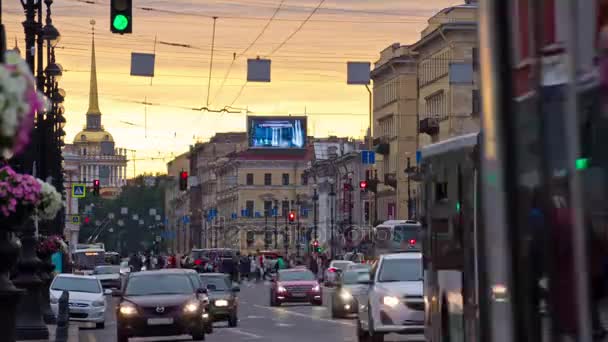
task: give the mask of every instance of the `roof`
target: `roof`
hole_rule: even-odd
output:
[[[96,280],[98,279],[94,276],[86,275],[81,275],[65,273],[61,273],[56,276],[56,277],[69,278],[75,278],[88,279],[92,279]]]
[[[108,132],[104,130],[96,130],[94,131],[85,129],[76,134],[74,138],[74,144],[83,143],[91,143],[110,142],[114,142],[112,135]],[[82,139],[83,134],[85,137],[85,139]]]
[[[161,270],[153,270],[141,272],[131,273],[130,275],[131,277],[136,276],[151,276],[155,275],[174,274],[181,274],[196,273],[196,271],[195,270],[187,269],[163,269]]]
[[[228,274],[220,273],[200,273],[199,276],[202,277],[229,277],[229,275]]]
[[[422,253],[420,252],[403,252],[401,253],[396,253],[386,254],[381,257],[384,259],[392,260],[397,259],[421,259],[422,257]]]
[[[420,149],[421,157],[423,159],[442,154],[452,151],[458,150],[464,148],[472,148],[477,145],[478,141],[478,132],[475,132],[455,137],[436,143],[425,146]]]

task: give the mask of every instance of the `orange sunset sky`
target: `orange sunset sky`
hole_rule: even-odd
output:
[[[264,33],[246,53],[241,55],[260,33],[282,0],[134,0],[133,35],[111,35],[109,28],[109,0],[55,0],[53,7],[53,22],[62,35],[57,51],[57,61],[66,69],[59,85],[66,90],[66,143],[71,143],[75,134],[84,127],[88,100],[91,35],[90,20],[95,19],[97,65],[102,123],[113,136],[117,146],[137,150],[137,158],[165,158],[154,160],[137,160],[137,172],[164,172],[171,157],[187,151],[189,146],[197,141],[205,141],[216,132],[245,131],[245,114],[227,114],[207,113],[188,109],[204,106],[206,102],[213,17],[217,16],[214,63],[211,84],[211,108],[221,108],[234,102],[235,107],[247,108],[255,114],[302,114],[306,111],[309,116],[308,134],[321,137],[330,135],[362,137],[367,127],[367,93],[363,86],[347,86],[346,81],[346,61],[376,61],[381,50],[394,42],[405,44],[416,41],[428,18],[442,8],[465,2],[461,0],[326,0],[308,23],[272,56],[272,83],[248,83],[244,88],[247,57],[266,56],[290,35],[321,1],[317,0],[284,0],[281,8]],[[24,42],[22,22],[25,18],[19,0],[5,1],[2,18],[7,30],[8,47],[12,49],[16,37],[23,56]],[[129,76],[131,52],[151,52],[156,50],[156,75],[153,79]],[[133,163],[129,164],[129,176],[133,176]],[[184,47],[171,46],[166,43],[188,45]],[[232,64],[233,53],[240,55]],[[147,135],[144,127],[147,110]],[[145,99],[153,105],[140,104]],[[231,63],[230,73],[223,83]],[[152,7],[155,11],[141,10]]]

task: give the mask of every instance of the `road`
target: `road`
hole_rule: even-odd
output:
[[[230,328],[224,323],[215,323],[213,334],[206,336],[206,341],[227,341],[236,342],[255,341],[288,342],[340,342],[357,341],[355,328],[356,324],[355,319],[331,319],[329,310],[327,306],[319,307],[307,305],[285,304],[279,308],[269,307],[269,290],[268,283],[244,283],[241,287],[241,292],[239,298],[239,324],[237,328]],[[81,326],[79,340],[83,342],[112,342],[116,340],[115,334],[116,327],[114,310],[116,298],[107,297],[109,304],[108,308],[105,329],[97,329]],[[129,341],[191,341],[190,336],[180,336],[173,338],[134,338]],[[396,335],[394,336],[387,336],[386,341],[410,341],[402,336]],[[331,295],[331,289],[324,288],[324,303],[328,303]]]

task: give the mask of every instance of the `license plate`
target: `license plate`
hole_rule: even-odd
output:
[[[306,297],[306,293],[293,293],[292,296],[294,297],[303,298],[301,297]]]
[[[151,318],[147,320],[148,324],[149,325],[166,325],[173,324],[173,318]]]

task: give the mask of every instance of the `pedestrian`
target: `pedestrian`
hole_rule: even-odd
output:
[[[241,282],[247,278],[249,278],[249,274],[251,266],[250,259],[246,256],[242,256],[239,261],[240,282]]]

